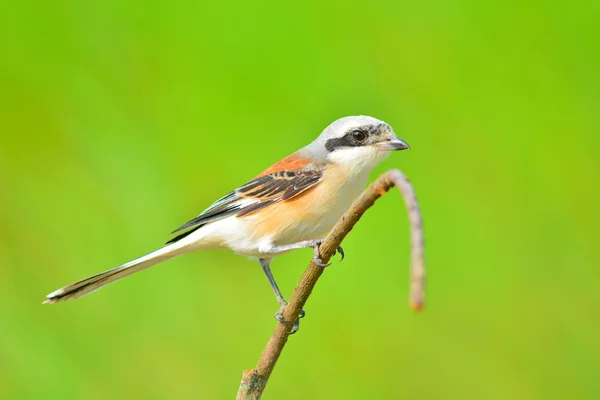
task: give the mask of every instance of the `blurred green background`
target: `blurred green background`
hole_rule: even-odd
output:
[[[414,150],[391,155],[372,176],[398,166],[410,177],[419,196],[425,221],[429,272],[427,309],[417,316],[408,309],[408,227],[401,197],[393,191],[370,210],[344,242],[347,259],[328,268],[308,304],[300,333],[291,338],[264,394],[267,399],[600,399],[600,253],[599,248],[600,140],[600,2],[539,1],[486,3],[476,1],[382,2],[354,7],[345,2],[238,4],[219,2],[3,2],[0,11],[0,399],[226,399],[235,397],[242,370],[253,367],[274,327],[277,305],[257,262],[220,250],[180,257],[78,301],[42,307],[44,296],[54,289],[118,265],[160,246],[174,229],[204,209],[211,202],[315,138],[326,125],[344,115],[368,114],[390,123]],[[309,249],[278,258],[272,267],[286,295],[290,294],[310,258]]]

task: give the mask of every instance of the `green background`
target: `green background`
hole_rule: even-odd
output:
[[[345,115],[367,114],[389,122],[414,150],[391,155],[373,174],[372,178],[390,168],[400,167],[411,179],[420,198],[425,223],[429,272],[427,309],[418,315],[407,309],[409,242],[406,214],[399,194],[393,191],[370,210],[344,242],[347,259],[328,268],[309,301],[300,332],[291,338],[264,394],[267,399],[600,399],[600,255],[599,248],[600,118],[600,2],[540,1],[373,2],[359,6],[343,2],[267,3],[114,1],[3,2],[0,14],[0,399],[234,399],[243,369],[253,367],[275,325],[276,302],[257,263],[226,251],[202,252],[178,258],[78,301],[42,307],[43,297],[52,290],[120,264],[159,247],[175,229],[215,200],[284,156],[312,141],[328,123]],[[272,267],[286,295],[290,294],[311,256],[307,249],[278,258]]]

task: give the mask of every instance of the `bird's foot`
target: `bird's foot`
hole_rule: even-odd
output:
[[[323,263],[323,262],[320,255],[320,245],[323,243],[324,239],[314,240],[313,251],[313,260],[317,266],[322,267],[326,267],[331,265],[331,263]],[[341,256],[340,262],[344,259],[345,255],[343,248],[340,246],[337,247],[337,252],[335,251],[334,250],[333,256],[337,254],[338,251],[339,252]]]
[[[284,301],[281,305],[278,311],[274,314],[274,318],[283,323],[290,322],[283,317],[283,313],[288,303]],[[299,330],[300,318],[304,318],[305,314],[305,310],[301,310],[298,318],[295,322],[290,333],[290,334],[294,334],[295,333]]]

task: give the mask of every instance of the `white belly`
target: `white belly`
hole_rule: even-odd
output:
[[[258,250],[273,245],[277,246],[297,243],[302,241],[318,239],[324,237],[341,217],[363,190],[368,178],[368,173],[356,177],[342,185],[323,189],[317,186],[314,190],[317,195],[304,212],[301,218],[295,218],[291,209],[288,216],[279,214],[273,228],[260,235],[256,234],[260,232],[259,224],[263,223],[265,218],[272,218],[272,214],[263,211],[240,218],[232,216],[208,224],[194,232],[184,239],[189,242],[190,250],[195,250],[215,248],[228,248],[241,255],[258,258],[268,256]],[[323,190],[325,195],[319,195],[318,190]],[[271,254],[270,257],[278,254]]]

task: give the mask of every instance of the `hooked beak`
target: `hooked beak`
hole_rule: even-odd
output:
[[[399,138],[394,136],[393,138],[380,142],[375,145],[381,149],[387,151],[393,151],[410,149],[410,147],[406,142]]]

